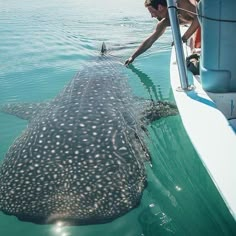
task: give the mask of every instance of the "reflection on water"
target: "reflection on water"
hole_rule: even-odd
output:
[[[53,224],[52,231],[52,236],[54,235],[57,236],[68,236],[70,235],[69,230],[70,229],[66,228],[63,222],[57,222],[54,226]]]
[[[159,207],[153,204],[150,204],[139,216],[139,222],[143,227],[143,235],[175,235],[176,231],[176,226],[174,226],[171,218],[169,217],[163,212],[161,210]]]
[[[129,67],[138,77],[145,87],[149,95],[151,100],[163,100],[162,94],[158,92],[155,85],[149,76],[143,72],[139,69],[138,69],[133,65],[131,64]]]

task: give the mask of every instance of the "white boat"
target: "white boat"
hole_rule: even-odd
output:
[[[236,15],[235,17],[236,4],[236,0],[219,0],[215,1],[209,0],[201,0],[199,4],[199,18],[201,25],[202,43],[200,62],[200,75],[194,76],[191,72],[187,72],[187,84],[184,89],[183,86],[179,62],[182,58],[178,58],[178,42],[175,41],[175,48],[173,47],[170,64],[170,75],[171,83],[176,103],[178,107],[183,124],[189,137],[201,160],[235,220],[236,220],[236,48],[235,44],[236,32]],[[183,44],[183,52],[185,57],[191,54],[191,50],[190,45]],[[171,20],[172,31],[175,35],[174,25]],[[180,27],[182,32],[186,28]],[[179,35],[172,36],[177,37],[181,39]],[[171,4],[175,4],[173,0]]]

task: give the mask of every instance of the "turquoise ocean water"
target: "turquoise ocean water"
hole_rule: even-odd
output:
[[[97,1],[89,0],[84,1],[80,0],[10,0],[6,1],[0,0],[0,104],[5,104],[11,102],[38,102],[54,98],[71,79],[78,70],[89,63],[91,59],[97,56],[103,40],[113,55],[123,62],[128,58],[141,41],[151,33],[155,26],[157,20],[151,19],[141,0],[121,0],[117,1],[101,0]],[[152,156],[152,168],[147,164],[148,185],[144,192],[140,205],[125,215],[107,224],[85,226],[39,225],[20,221],[13,217],[0,213],[0,236],[90,236],[97,235],[110,236],[160,236],[174,235],[183,236],[199,236],[212,235],[217,236],[230,235],[236,235],[236,224],[233,220],[201,163],[184,130],[179,116],[174,116],[156,121],[148,128],[152,142],[148,145]],[[173,101],[169,78],[169,67],[171,36],[171,31],[167,30],[166,34],[147,52],[138,58],[130,68],[123,68],[129,79],[129,83],[135,96],[156,100],[160,99]],[[0,113],[0,160],[2,160],[9,147],[17,136],[26,128],[27,122],[12,116]]]

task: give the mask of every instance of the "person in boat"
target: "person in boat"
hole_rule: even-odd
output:
[[[127,66],[131,63],[141,54],[151,47],[154,42],[163,34],[168,26],[170,26],[167,4],[166,0],[145,0],[144,4],[150,13],[152,18],[153,17],[157,18],[158,22],[156,27],[154,31],[150,36],[145,39],[132,55],[125,61],[125,65]],[[192,36],[199,27],[198,19],[196,14],[196,5],[198,1],[194,0],[178,0],[176,1],[178,12],[178,16],[180,24],[190,24],[189,28],[182,37],[182,41],[185,42]]]

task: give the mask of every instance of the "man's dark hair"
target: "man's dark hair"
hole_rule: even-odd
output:
[[[157,9],[158,4],[159,4],[166,7],[167,5],[167,4],[166,0],[145,0],[145,4],[144,2],[145,7],[150,6],[151,6],[156,9]]]

